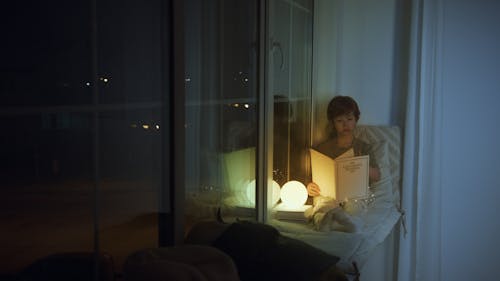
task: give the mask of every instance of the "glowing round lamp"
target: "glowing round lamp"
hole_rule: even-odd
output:
[[[281,199],[284,206],[291,208],[298,208],[306,203],[308,196],[306,187],[301,182],[295,181],[290,181],[285,183],[281,189]]]
[[[275,181],[273,179],[272,186],[271,201],[271,205],[275,205],[279,200],[281,195],[281,190],[279,184]]]
[[[257,181],[253,180],[247,184],[246,193],[247,200],[251,203],[249,204],[255,205],[256,187],[256,182]],[[279,184],[275,181],[273,181],[272,186],[271,201],[271,205],[275,204],[279,201],[280,197],[280,188]]]

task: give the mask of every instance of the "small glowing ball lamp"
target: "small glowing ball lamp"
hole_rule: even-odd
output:
[[[257,181],[253,180],[247,184],[246,193],[247,200],[251,203],[249,204],[255,205],[256,187],[256,182]],[[279,184],[275,181],[273,179],[272,188],[271,201],[271,205],[274,205],[279,201],[280,197],[280,192],[281,192]]]
[[[281,189],[280,186],[277,182],[273,180],[272,185],[271,203],[271,205],[275,206],[274,205],[280,200],[281,193]]]
[[[289,181],[282,186],[281,193],[281,199],[284,206],[291,208],[298,208],[305,204],[307,200],[308,196],[306,187],[301,182],[297,181]]]

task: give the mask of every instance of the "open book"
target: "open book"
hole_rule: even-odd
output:
[[[321,195],[330,197],[340,201],[347,199],[364,198],[368,196],[369,172],[369,155],[359,156],[354,156],[352,149],[340,156],[334,159],[311,148],[310,150],[312,170],[312,180],[321,188]]]
[[[305,216],[305,211],[310,208],[312,208],[312,205],[303,205],[297,208],[290,208],[286,206],[281,203],[278,203],[272,210],[273,217],[280,220],[283,220],[299,222],[307,222],[307,218]]]

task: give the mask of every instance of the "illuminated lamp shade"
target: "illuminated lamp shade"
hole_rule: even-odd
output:
[[[280,186],[277,182],[273,180],[272,185],[271,203],[273,206],[279,201],[281,194],[281,190]]]
[[[256,187],[256,182],[257,181],[253,180],[247,184],[246,193],[247,200],[251,203],[249,204],[255,205]],[[273,179],[272,188],[271,201],[271,205],[274,205],[279,201],[280,197],[280,188],[279,184],[275,181]]]
[[[308,196],[306,187],[301,182],[295,181],[289,181],[282,186],[281,193],[281,199],[284,206],[291,208],[298,208],[306,203]]]

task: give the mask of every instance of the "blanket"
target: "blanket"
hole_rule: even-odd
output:
[[[307,219],[311,222],[315,230],[327,232],[332,230],[353,233],[357,233],[362,231],[363,225],[363,221],[358,217],[347,212],[345,207],[333,198],[318,196],[315,200],[313,208],[306,210],[305,215]]]

